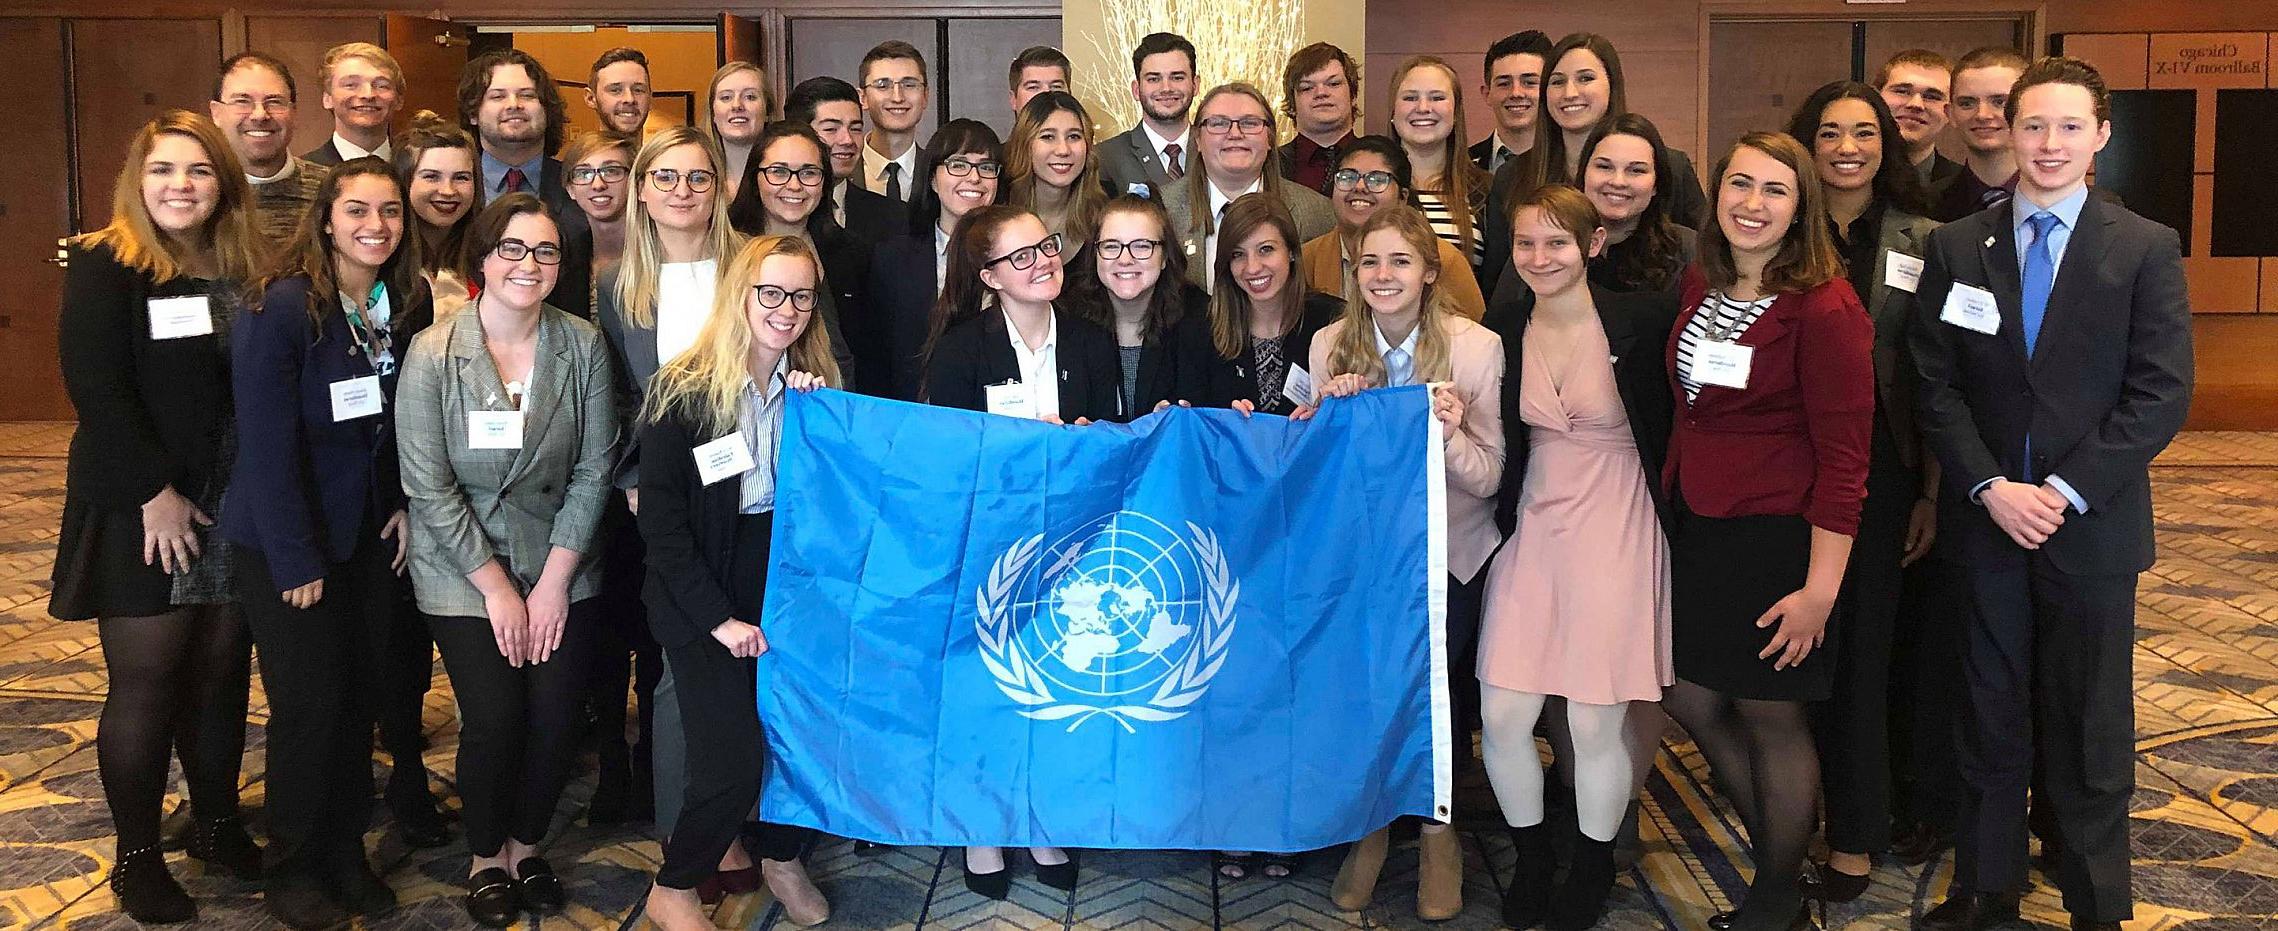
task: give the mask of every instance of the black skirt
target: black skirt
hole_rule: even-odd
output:
[[[1774,603],[1803,587],[1808,574],[1812,526],[1800,516],[1782,515],[1711,518],[1680,510],[1670,540],[1672,567],[1672,629],[1675,669],[1677,677],[1735,698],[1790,701],[1819,701],[1829,697],[1836,664],[1824,643],[1796,666],[1774,671],[1774,658],[1758,659],[1779,627],[1756,627],[1756,622]]]
[[[127,510],[101,507],[68,497],[63,510],[51,580],[50,616],[66,621],[165,614],[184,604],[229,604],[226,585],[203,595],[177,599],[175,580],[159,566],[143,562],[143,519],[139,509]],[[224,545],[214,527],[198,527],[202,554],[193,563],[224,560]]]

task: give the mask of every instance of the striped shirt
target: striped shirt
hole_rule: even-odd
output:
[[[1467,244],[1447,201],[1440,193],[1419,191],[1413,192],[1421,211],[1436,235],[1466,257],[1475,270],[1482,264],[1484,244],[1476,216],[1466,216],[1471,222],[1471,235]]]
[[[1680,336],[1677,347],[1677,376],[1689,402],[1697,400],[1702,384],[1694,379],[1692,373],[1694,351],[1704,341],[1732,342],[1738,339],[1776,301],[1777,295],[1768,295],[1751,302],[1741,302],[1728,297],[1722,291],[1711,291],[1705,299]]]

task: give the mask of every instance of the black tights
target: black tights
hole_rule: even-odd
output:
[[[1664,695],[1662,706],[1690,735],[1710,765],[1712,779],[1742,817],[1755,863],[1755,874],[1747,896],[1735,914],[1735,929],[1785,929],[1803,905],[1797,881],[1815,825],[1819,766],[1804,702],[1736,698],[1680,678]]]
[[[185,606],[161,615],[99,619],[98,630],[109,682],[97,732],[99,772],[122,853],[159,844],[163,801],[168,782],[170,749],[180,757],[194,813],[201,820],[237,815],[240,765],[244,747],[251,645],[244,620],[232,605]]]

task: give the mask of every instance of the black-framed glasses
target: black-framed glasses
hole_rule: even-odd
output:
[[[1362,185],[1368,193],[1381,193],[1389,189],[1396,179],[1391,173],[1384,171],[1371,171],[1364,173],[1355,169],[1345,168],[1333,172],[1331,178],[1336,189],[1349,190]]]
[[[1271,124],[1266,118],[1251,116],[1232,118],[1221,116],[1213,116],[1200,121],[1201,128],[1209,135],[1222,136],[1230,134],[1237,127],[1242,135],[1251,135],[1260,133],[1268,129]]]
[[[898,80],[879,78],[866,82],[863,86],[876,92],[884,93],[897,88],[905,92],[913,92],[923,89],[927,86],[925,79],[913,77],[906,77]]]
[[[795,178],[801,186],[812,187],[821,185],[825,176],[821,168],[813,165],[803,166],[795,169],[785,164],[778,163],[765,166],[760,170],[760,174],[769,184],[781,185],[790,183]]]
[[[492,253],[504,260],[517,263],[527,256],[533,257],[539,265],[559,265],[564,257],[560,245],[550,242],[542,242],[534,246],[517,239],[501,239],[492,249]]]
[[[940,164],[952,177],[965,177],[977,171],[982,179],[994,179],[1000,177],[1002,170],[1000,162],[986,160],[975,162],[960,158],[950,158]]]
[[[1135,239],[1126,241],[1110,240],[1100,240],[1094,243],[1094,247],[1101,258],[1112,261],[1120,258],[1127,253],[1134,260],[1144,261],[1153,258],[1162,242],[1152,239]]]
[[[600,167],[581,166],[571,169],[568,176],[571,183],[581,185],[591,185],[597,178],[603,182],[614,184],[626,180],[630,174],[630,168],[620,164],[608,164]]]
[[[693,169],[684,172],[672,169],[652,169],[647,174],[647,182],[659,190],[670,192],[676,190],[685,182],[690,192],[701,193],[711,190],[717,182],[717,173],[704,169]]]
[[[752,286],[757,300],[763,308],[772,309],[780,308],[788,299],[796,310],[803,312],[813,312],[818,300],[818,292],[813,289],[788,290],[772,284],[756,284]]]
[[[1056,233],[1048,236],[1043,240],[1033,245],[1019,248],[1009,253],[985,261],[982,267],[986,268],[1001,263],[1009,263],[1015,270],[1025,270],[1034,266],[1040,256],[1059,256],[1062,246],[1062,236]]]

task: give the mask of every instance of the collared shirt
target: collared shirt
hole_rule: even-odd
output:
[[[1491,174],[1499,170],[1508,160],[1519,154],[1508,147],[1499,133],[1490,134],[1490,151],[1488,163],[1484,168]]]
[[[901,189],[901,200],[908,203],[914,195],[916,168],[917,146],[913,143],[899,155],[889,158],[881,156],[866,140],[862,171],[863,185],[866,189],[882,195],[886,193],[885,165],[900,165],[899,174]]]
[[[2010,200],[2018,268],[2022,270],[2032,249],[2030,217],[2045,212],[2055,215],[2059,221],[2048,233],[2049,252],[2053,261],[2052,277],[2061,270],[2065,249],[2074,230],[2089,194],[2088,186],[2084,185],[2051,205],[2039,205],[2020,195]]]
[[[754,467],[742,474],[740,482],[740,514],[757,514],[772,511],[775,501],[775,486],[788,359],[787,355],[779,359],[764,388],[748,379],[740,400],[738,415],[739,431],[750,452]]]
[[[1875,200],[1846,229],[1838,228],[1831,215],[1828,226],[1836,234],[1835,241],[1847,267],[1847,279],[1863,304],[1867,304],[1877,283],[1875,269],[1880,251],[1881,225],[1886,205],[1880,200]]]
[[[366,156],[375,156],[385,159],[392,159],[392,144],[384,138],[375,149],[366,150],[350,141],[336,131],[331,138],[332,145],[343,162]]]
[[[1371,329],[1380,358],[1386,357],[1395,349],[1405,352],[1408,358],[1406,377],[1396,380],[1392,376],[1389,361],[1387,359],[1387,377],[1385,387],[1399,387],[1416,384],[1415,375],[1416,352],[1422,325],[1419,321],[1419,325],[1412,329],[1403,342],[1396,347],[1389,343],[1379,326],[1372,324]]]
[[[526,193],[540,194],[545,158],[543,151],[526,163],[512,164],[501,161],[485,149],[480,159],[485,189],[489,197],[494,198],[505,193],[505,179],[509,168],[519,168],[523,174]]]
[[[1156,132],[1149,123],[1143,120],[1138,124],[1167,173],[1173,161],[1168,152],[1168,147],[1175,144],[1180,147],[1180,170],[1183,171],[1185,155],[1193,150],[1190,144],[1191,130],[1183,130],[1176,139],[1167,139]]]
[[[655,326],[659,368],[671,361],[693,345],[703,324],[711,313],[717,285],[717,261],[712,258],[693,262],[660,264],[656,291]]]
[[[1008,314],[1004,313],[1005,328],[1020,371],[1019,384],[1028,392],[1035,417],[1058,416],[1060,412],[1057,371],[1057,313],[1047,315],[1048,328],[1041,346],[1031,350]]]
[[[1329,175],[1334,171],[1339,155],[1356,140],[1349,129],[1335,144],[1323,146],[1304,134],[1299,134],[1287,145],[1293,155],[1291,171],[1284,176],[1326,197]]]
[[[1192,260],[1201,262],[1204,272],[1204,286],[1207,291],[1211,286],[1215,271],[1215,257],[1219,225],[1218,219],[1233,200],[1245,195],[1263,190],[1263,177],[1256,178],[1244,189],[1231,197],[1224,194],[1215,183],[1211,183],[1205,175],[1203,185],[1207,192],[1210,212],[1209,233],[1205,238],[1203,255]]]
[[[842,229],[846,227],[847,209],[847,195],[851,182],[850,178],[837,180],[833,185],[829,194],[832,212],[832,219]]]
[[[944,288],[946,277],[946,269],[949,253],[950,235],[937,224],[934,239],[935,249],[936,295],[937,299]]]

